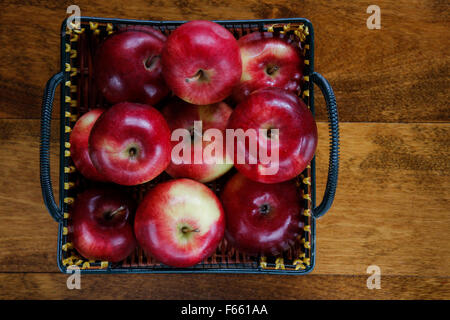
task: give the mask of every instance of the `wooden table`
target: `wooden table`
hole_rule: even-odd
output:
[[[68,290],[66,286],[67,275],[61,274],[56,267],[57,226],[47,213],[41,197],[38,154],[41,99],[46,80],[59,70],[59,29],[67,8],[74,1],[27,1],[25,6],[22,2],[3,0],[0,12],[0,158],[0,299],[61,298],[190,299],[328,299],[429,299],[450,298],[450,189],[449,27],[449,6],[447,1],[410,1],[404,0],[374,1],[381,9],[381,30],[369,30],[366,25],[368,1],[302,1],[298,0],[204,1],[193,0],[175,1],[78,1],[82,15],[162,20],[279,18],[284,17],[305,17],[313,21],[316,37],[316,69],[328,79],[335,90],[339,107],[342,139],[340,180],[333,208],[318,221],[317,264],[313,274],[298,277],[261,275],[92,275],[82,277],[81,290]],[[316,103],[320,140],[317,155],[318,196],[322,194],[326,180],[328,152],[326,115],[323,99],[316,89]],[[57,185],[59,106],[55,105],[53,126],[52,173],[53,183]],[[381,268],[381,289],[368,290],[366,268],[375,264]]]

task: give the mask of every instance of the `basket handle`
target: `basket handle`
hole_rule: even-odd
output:
[[[338,178],[339,160],[339,128],[338,113],[335,95],[328,81],[323,76],[315,72],[311,74],[311,81],[320,88],[325,99],[328,113],[330,138],[330,153],[328,173],[326,188],[324,194],[323,199],[319,206],[312,209],[312,214],[314,218],[318,218],[324,215],[330,208],[334,199],[336,191]]]
[[[60,222],[62,218],[62,212],[55,202],[50,174],[50,145],[51,121],[54,97],[56,88],[62,81],[64,77],[63,72],[61,72],[56,74],[48,80],[44,92],[41,117],[40,152],[40,179],[43,198],[46,208],[55,221]]]

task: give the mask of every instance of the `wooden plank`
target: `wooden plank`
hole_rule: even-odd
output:
[[[385,274],[437,275],[445,276],[450,274],[450,174],[450,124],[386,124],[362,123],[358,124],[342,123],[341,164],[339,182],[335,202],[330,212],[317,222],[318,246],[317,273],[333,273],[362,274],[369,265],[378,265]],[[319,127],[322,139],[317,154],[318,202],[324,189],[328,162],[328,151],[324,144],[325,131],[322,123]]]
[[[1,271],[57,270],[56,265],[57,225],[47,212],[43,203],[39,175],[39,120],[0,120],[0,143],[2,147],[0,153],[1,164],[0,169],[1,184],[0,191],[0,214],[2,221],[0,229],[2,233],[0,244],[0,266]],[[55,196],[58,202],[59,142],[57,138],[59,130],[59,121],[54,121],[52,125],[51,162],[51,173],[52,183],[55,188]]]
[[[343,123],[341,127],[342,140],[340,178],[336,200],[330,212],[317,222],[318,227],[316,275],[328,274],[365,275],[368,265],[378,265],[384,275],[446,276],[450,275],[450,219],[449,210],[450,206],[449,151],[450,124],[385,124]],[[0,150],[2,186],[0,190],[0,215],[3,221],[0,225],[0,272],[57,272],[56,259],[57,226],[47,213],[42,202],[39,180],[38,147],[39,120],[0,120]],[[327,123],[319,123],[319,147],[317,152],[318,202],[322,193],[326,179],[328,156]],[[57,180],[57,146],[58,122],[54,121],[52,135],[52,177],[55,188]]]
[[[377,2],[381,9],[381,30],[369,30],[366,26],[368,3],[359,1],[309,1],[285,0],[274,2],[269,0],[231,1],[148,1],[140,0],[123,6],[121,1],[113,0],[106,5],[97,1],[77,1],[83,15],[90,16],[165,20],[276,18],[305,17],[311,20],[315,28],[316,44],[316,70],[326,76],[335,89],[342,121],[399,122],[448,122],[450,118],[448,105],[449,91],[449,62],[447,50],[449,46],[449,8],[447,2],[430,0],[422,1],[394,0],[381,0]],[[59,70],[59,29],[69,2],[53,2],[45,5],[40,1],[29,1],[22,3],[11,0],[2,1],[2,9],[0,13],[0,27],[9,31],[0,33],[0,71],[0,118],[39,118],[42,92],[46,81]],[[319,120],[326,120],[324,109],[319,109],[317,115]]]
[[[82,276],[80,281],[81,289],[68,290],[67,281],[69,275],[49,273],[0,273],[0,299],[143,299],[161,300],[172,299],[201,299],[236,300],[245,299],[274,300],[309,299],[313,300],[326,299],[450,299],[450,278],[382,276],[380,281],[381,289],[375,289],[369,290],[366,285],[368,276],[335,276],[327,275],[291,276],[227,275],[144,275],[129,274],[115,275],[96,275]]]

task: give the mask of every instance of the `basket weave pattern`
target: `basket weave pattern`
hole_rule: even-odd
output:
[[[139,269],[164,270],[173,269],[160,263],[150,256],[146,255],[140,247],[136,248],[135,252],[121,263],[111,264],[105,261],[97,261],[87,260],[79,255],[71,244],[70,217],[71,208],[78,194],[86,189],[100,184],[86,179],[77,172],[70,157],[70,146],[68,137],[77,119],[92,108],[109,106],[95,86],[93,75],[93,57],[97,48],[104,38],[123,26],[89,21],[89,23],[83,22],[80,29],[66,29],[65,56],[65,71],[67,80],[64,84],[65,100],[65,130],[66,134],[64,170],[64,216],[62,232],[61,263],[67,267],[74,265],[78,266],[82,269]],[[304,209],[299,213],[303,218],[303,231],[290,249],[278,256],[262,256],[252,257],[240,252],[228,244],[225,238],[220,244],[214,254],[199,264],[190,268],[192,270],[218,269],[289,270],[300,272],[309,268],[311,262],[311,211],[312,207],[311,198],[311,169],[309,165],[303,173],[296,178],[300,198]],[[223,25],[237,38],[254,31],[266,31],[286,34],[298,45],[305,59],[305,83],[298,94],[309,107],[310,102],[308,86],[309,76],[309,46],[308,27],[300,23],[296,24],[255,25],[243,24]],[[139,203],[147,191],[157,183],[171,179],[167,174],[163,173],[155,179],[145,184],[132,187],[117,186],[131,193],[135,199]],[[218,195],[227,180],[237,170],[233,168],[229,173],[206,185]],[[168,36],[179,24],[169,25],[152,26]]]

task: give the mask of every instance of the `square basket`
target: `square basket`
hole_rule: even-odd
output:
[[[330,155],[328,177],[323,201],[316,208],[315,175],[315,162],[314,158],[301,175],[297,176],[298,195],[304,205],[302,211],[297,214],[302,216],[303,230],[295,243],[289,250],[277,256],[248,256],[232,247],[223,240],[214,254],[200,263],[190,268],[175,268],[164,265],[147,255],[138,247],[133,254],[123,261],[118,263],[88,260],[79,255],[73,247],[69,230],[71,209],[78,193],[99,183],[86,180],[77,172],[71,159],[69,139],[72,128],[79,117],[93,107],[109,106],[95,86],[93,79],[93,54],[103,38],[116,31],[118,27],[129,25],[144,25],[153,27],[168,35],[186,21],[150,21],[81,17],[79,29],[69,25],[67,19],[63,22],[61,32],[61,71],[53,76],[48,82],[44,92],[41,121],[40,176],[44,202],[50,214],[59,225],[57,262],[61,272],[67,272],[70,266],[78,266],[82,273],[264,273],[301,275],[312,271],[315,264],[316,232],[316,219],[324,214],[330,207],[333,201],[336,189],[338,172],[339,134],[337,108],[334,94],[328,82],[319,74],[314,72],[314,36],[312,24],[306,19],[300,18],[265,20],[244,20],[214,21],[225,27],[237,38],[254,31],[263,31],[288,34],[299,47],[305,61],[304,82],[298,95],[302,98],[314,115],[314,97],[313,84],[318,85],[324,95],[328,111],[330,132]],[[55,89],[61,83],[59,205],[55,203],[50,175],[50,126]],[[130,187],[117,186],[131,192],[137,201],[141,200],[147,190],[159,182],[172,179],[164,173],[146,184]],[[229,173],[206,185],[218,194],[226,181],[236,170],[232,169]]]

